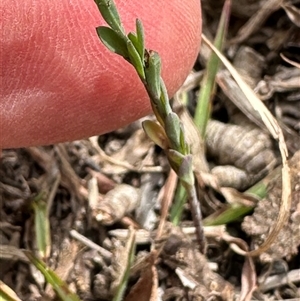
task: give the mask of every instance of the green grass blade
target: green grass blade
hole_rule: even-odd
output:
[[[206,218],[205,218],[203,222],[205,226],[210,226],[227,224],[236,221],[252,211],[254,207],[252,206],[248,206],[241,204],[227,204],[226,207],[217,212],[214,213]],[[278,168],[273,171],[265,178],[244,192],[244,194],[249,195],[256,198],[256,199],[260,200],[266,197],[268,193],[268,183],[274,179],[274,177],[277,177],[280,172]]]
[[[36,197],[32,203],[32,206],[34,210],[35,232],[39,256],[44,260],[45,260],[49,257],[51,249],[51,243],[50,224],[47,209],[47,205],[44,199],[43,194],[43,192]]]
[[[24,250],[24,253],[35,267],[43,274],[46,280],[53,288],[56,293],[62,301],[80,301],[79,297],[70,290],[67,284],[56,275],[55,272],[48,268],[44,262],[34,256],[30,251]]]
[[[226,207],[214,213],[203,220],[204,227],[205,226],[214,226],[227,224],[238,220],[239,219],[252,211],[254,207],[247,206],[239,204],[231,205],[233,204],[227,204]]]
[[[123,300],[123,298],[127,285],[130,273],[130,269],[133,263],[134,259],[136,246],[135,239],[135,230],[131,229],[129,232],[129,236],[126,245],[125,249],[128,250],[127,255],[128,255],[126,263],[126,267],[122,276],[121,279],[120,283],[114,296],[113,301],[119,301]]]
[[[214,94],[215,90],[215,77],[217,73],[219,66],[219,60],[216,54],[212,52],[209,59],[207,63],[206,72],[202,81],[196,109],[194,119],[196,125],[200,130],[202,138],[205,136],[206,129],[207,123],[210,117],[211,109],[211,100]],[[229,19],[230,11],[230,7],[231,1],[227,0],[224,5],[218,28],[214,44],[217,49],[221,50],[224,43],[227,31]]]
[[[170,219],[173,224],[177,226],[180,222],[182,218],[182,214],[184,209],[184,205],[186,204],[187,198],[187,193],[181,182],[179,182],[179,183],[176,190],[174,198],[174,202],[171,209],[170,215]]]

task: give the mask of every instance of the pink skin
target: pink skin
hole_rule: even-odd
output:
[[[93,0],[2,0],[0,7],[2,33],[1,38],[1,62],[0,137],[0,148],[8,148],[50,144],[78,139],[107,132],[123,126],[147,114],[151,111],[148,97],[133,68],[122,58],[109,52],[101,43],[94,28],[105,24]],[[199,0],[150,0],[146,1],[136,0],[115,0],[126,30],[134,30],[135,20],[138,16],[145,26],[146,47],[158,51],[162,58],[164,80],[171,95],[179,88],[195,61],[200,42],[201,20]]]

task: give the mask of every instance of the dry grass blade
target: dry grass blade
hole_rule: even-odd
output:
[[[260,291],[264,292],[276,288],[289,284],[299,282],[300,280],[300,269],[296,270],[293,270],[287,273],[288,274],[273,275],[267,278],[265,282],[259,286]]]
[[[257,13],[252,16],[248,21],[239,31],[237,35],[237,37],[232,40],[232,43],[240,43],[244,41],[254,32],[260,28],[260,27],[267,18],[270,15],[275,11],[279,9],[283,1],[284,0],[267,0],[257,12]]]
[[[290,20],[298,27],[300,27],[300,9],[299,9],[293,5],[292,5],[288,3],[283,3],[281,6],[285,11]]]
[[[171,204],[173,198],[177,183],[177,176],[175,172],[171,169],[167,180],[164,189],[164,194],[163,192],[161,211],[161,216],[157,232],[156,239],[160,238],[163,232],[164,227],[168,216],[170,204]]]
[[[288,218],[291,205],[291,180],[289,168],[287,160],[288,153],[284,138],[283,133],[275,118],[273,116],[253,91],[244,81],[232,65],[212,44],[206,37],[206,36],[202,34],[203,41],[214,51],[231,74],[243,92],[254,109],[258,111],[264,123],[271,134],[278,142],[283,165],[282,170],[282,193],[281,204],[278,217],[273,228],[263,244],[256,250],[248,252],[244,252],[245,255],[252,256],[257,256],[267,250],[276,238],[283,225],[284,225]]]
[[[295,62],[289,59],[285,56],[282,54],[280,54],[281,58],[293,66],[300,69],[300,63]]]
[[[22,301],[11,288],[1,281],[0,282],[0,300],[3,301]]]

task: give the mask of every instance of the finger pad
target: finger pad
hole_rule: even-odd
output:
[[[2,131],[2,147],[14,147],[47,144],[76,139],[107,132],[130,122],[150,112],[150,105],[147,96],[132,67],[121,58],[107,51],[97,37],[95,28],[104,23],[93,1],[41,1],[32,0],[21,3],[10,1],[10,8],[5,12],[3,42],[3,96],[0,104],[2,114],[0,124]],[[157,50],[163,58],[163,75],[170,93],[173,94],[191,68],[197,53],[200,34],[200,7],[197,13],[197,0],[187,8],[179,1],[163,1],[156,3],[149,1],[142,6],[138,0],[116,1],[123,21],[127,30],[134,30],[135,19],[139,17],[144,23],[147,47]],[[128,5],[136,8],[131,10]]]

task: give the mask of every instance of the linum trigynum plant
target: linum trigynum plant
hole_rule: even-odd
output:
[[[132,32],[126,34],[121,22],[117,9],[113,0],[95,0],[102,16],[110,27],[101,26],[96,29],[99,37],[104,45],[111,51],[121,56],[133,66],[145,87],[150,99],[153,111],[159,123],[149,120],[143,122],[143,126],[144,130],[151,140],[162,148],[165,152],[171,167],[176,173],[179,179],[187,192],[191,211],[196,229],[197,237],[200,245],[200,249],[204,254],[205,248],[205,244],[202,225],[202,217],[199,202],[197,198],[192,163],[192,156],[189,145],[186,140],[183,126],[177,115],[172,111],[164,82],[161,76],[161,60],[159,54],[152,50],[145,49],[143,25],[140,20],[136,19],[136,32]]]

